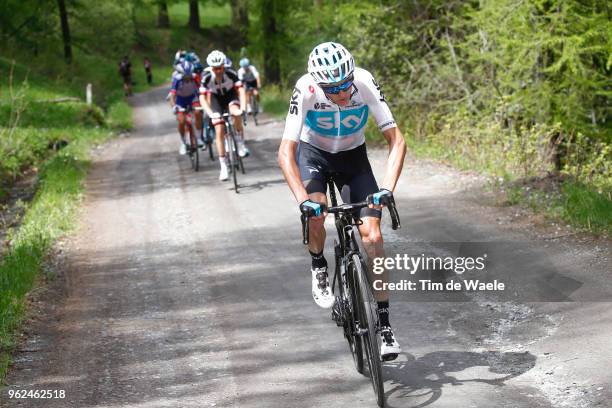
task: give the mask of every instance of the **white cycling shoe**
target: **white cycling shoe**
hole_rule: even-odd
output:
[[[312,295],[316,304],[322,308],[331,308],[335,301],[335,297],[332,292],[329,283],[329,278],[327,272],[327,267],[323,268],[311,268],[312,278]]]
[[[250,154],[250,153],[249,149],[245,146],[245,142],[244,141],[240,141],[236,144],[238,144],[238,152],[239,156],[243,158],[249,156]]]
[[[182,142],[181,143],[179,149],[179,154],[182,155],[186,155],[187,151],[186,144]]]
[[[228,170],[227,166],[221,166],[220,171],[219,179],[220,181],[224,181],[228,179]]]
[[[391,361],[396,359],[401,352],[401,348],[399,344],[396,339],[391,327],[383,326],[380,331],[381,341],[381,350],[380,354],[383,361]]]

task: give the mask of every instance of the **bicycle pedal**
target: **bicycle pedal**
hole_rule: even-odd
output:
[[[392,361],[396,359],[397,358],[399,354],[395,353],[391,353],[393,354],[388,354],[384,356],[381,356],[381,360],[385,362]]]
[[[344,315],[338,296],[335,299],[334,305],[332,306],[331,317],[333,321],[335,321],[337,326],[340,327],[344,326],[345,322]]]

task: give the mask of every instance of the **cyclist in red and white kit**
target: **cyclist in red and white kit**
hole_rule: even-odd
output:
[[[228,170],[225,155],[225,147],[224,143],[225,131],[224,121],[220,116],[226,111],[233,116],[233,121],[237,134],[238,155],[245,157],[249,155],[249,151],[244,142],[244,130],[241,117],[245,107],[245,95],[244,88],[237,74],[233,69],[226,67],[226,55],[220,51],[214,50],[207,56],[207,62],[210,68],[205,70],[202,77],[200,87],[200,102],[207,115],[211,118],[216,134],[216,141],[220,164],[220,173],[219,180],[223,181],[228,179]]]
[[[404,139],[387,104],[379,85],[367,70],[355,67],[352,55],[340,43],[326,42],[314,48],[308,59],[308,72],[298,80],[291,98],[284,132],[278,155],[279,163],[286,180],[298,203],[301,211],[310,208],[323,214],[309,219],[310,231],[308,248],[312,258],[312,295],[318,305],[325,308],[332,307],[335,300],[330,287],[327,270],[327,262],[323,254],[325,237],[323,204],[327,204],[326,190],[328,177],[333,174],[336,185],[344,202],[354,202],[365,201],[370,194],[391,195],[395,187],[402,169],[406,149]],[[366,122],[371,113],[389,146],[386,169],[380,190],[373,174],[367,155],[364,135]],[[358,228],[371,266],[374,258],[385,256],[380,225],[381,207],[372,205],[361,210],[359,214],[362,223]],[[386,360],[393,360],[402,351],[389,323],[389,297],[387,291],[375,291],[381,328],[381,356]],[[388,281],[385,272],[377,278]]]

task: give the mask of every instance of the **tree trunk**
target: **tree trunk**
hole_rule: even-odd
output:
[[[60,16],[64,48],[64,52],[66,63],[70,64],[72,61],[72,57],[71,38],[69,26],[68,17],[64,0],[58,0],[58,4]]]
[[[189,18],[188,27],[193,30],[199,32],[200,28],[199,7],[198,0],[189,0]]]
[[[244,40],[248,32],[249,23],[248,12],[248,0],[230,0],[231,9],[232,13],[232,26],[239,29]]]
[[[158,28],[168,28],[170,27],[170,23],[169,19],[167,2],[163,0],[159,2],[158,21]]]
[[[264,38],[264,44],[266,44],[264,51],[264,67],[266,80],[272,83],[280,83],[280,67],[278,51],[279,34],[277,28],[277,24],[275,12],[275,0],[262,0],[262,11],[261,15],[263,20]]]

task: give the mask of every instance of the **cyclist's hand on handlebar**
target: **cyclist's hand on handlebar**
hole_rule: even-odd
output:
[[[393,193],[389,190],[384,188],[380,188],[379,192],[368,195],[367,199],[369,208],[375,208],[380,209],[384,206],[387,206],[393,199]]]
[[[323,217],[326,215],[326,205],[322,203],[315,202],[309,199],[303,201],[299,206],[300,212],[307,217],[316,217],[314,218]]]

